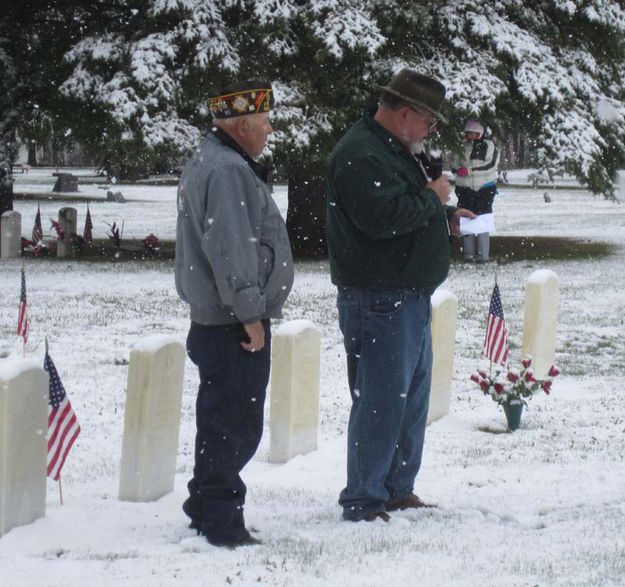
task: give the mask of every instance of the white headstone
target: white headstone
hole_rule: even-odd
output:
[[[453,372],[458,304],[457,297],[451,292],[444,290],[437,290],[432,297],[432,319],[431,326],[432,336],[433,358],[432,378],[428,417],[428,424],[449,414]]]
[[[59,210],[58,216],[58,220],[64,232],[64,238],[57,241],[57,257],[71,257],[75,256],[76,252],[75,248],[72,244],[73,236],[77,234],[77,209],[70,207],[64,207]]]
[[[0,218],[0,258],[12,258],[21,256],[21,214],[16,211],[5,211]]]
[[[272,336],[271,394],[270,409],[270,462],[284,463],[297,454],[305,454],[316,449],[319,412],[320,354],[321,332],[312,322],[305,320],[298,320],[283,324]]]
[[[125,411],[120,478],[119,500],[140,502],[153,501],[173,490],[180,423],[180,413],[185,357],[185,348],[174,337],[158,335],[144,339],[131,350],[128,374],[128,385]]]
[[[47,431],[48,403],[48,375],[39,364],[31,360],[15,360],[5,359],[0,361],[0,536],[17,526],[31,523],[38,518],[45,516],[46,489]]]
[[[533,370],[536,377],[540,380],[546,376],[550,368],[554,364],[559,302],[559,276],[551,270],[539,270],[532,273],[526,282],[525,290],[522,355],[531,355],[533,360]]]

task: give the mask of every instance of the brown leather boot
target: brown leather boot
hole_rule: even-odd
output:
[[[403,498],[398,499],[389,501],[386,505],[386,511],[392,511],[435,507],[433,504],[426,504],[414,493]]]

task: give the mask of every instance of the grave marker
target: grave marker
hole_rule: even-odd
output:
[[[270,403],[270,463],[284,463],[297,454],[304,454],[317,449],[317,435],[319,412],[320,352],[321,331],[309,320],[298,320],[283,324],[272,336],[271,394]]]
[[[0,537],[15,526],[28,524],[45,515],[46,488],[48,393],[48,376],[41,366],[34,361],[18,359],[0,361]]]
[[[526,281],[525,290],[522,355],[531,355],[533,360],[532,365],[535,377],[542,380],[547,374],[550,368],[554,364],[559,302],[559,276],[551,270],[539,270],[532,273]]]
[[[457,297],[451,292],[444,290],[437,290],[432,297],[432,320],[431,324],[433,357],[432,377],[428,418],[428,424],[443,417],[449,413],[452,384],[458,302]]]
[[[0,218],[0,258],[12,258],[21,256],[21,214],[16,211],[5,211]]]
[[[58,220],[64,232],[64,238],[57,241],[57,257],[74,257],[76,254],[76,250],[72,243],[72,239],[77,233],[77,209],[70,207],[64,207],[59,210],[58,216]]]
[[[61,192],[65,193],[78,191],[78,177],[77,177],[70,173],[57,173],[57,179],[53,188],[53,192]]]
[[[142,502],[155,500],[173,490],[180,423],[180,415],[185,357],[185,348],[175,337],[156,335],[143,340],[131,350],[128,374],[128,383],[124,423],[119,494],[119,500]]]

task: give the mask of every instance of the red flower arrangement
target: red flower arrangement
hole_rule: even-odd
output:
[[[470,376],[470,380],[477,384],[485,395],[490,395],[492,399],[501,405],[510,404],[527,404],[525,400],[542,391],[548,396],[551,391],[553,379],[561,373],[556,365],[552,365],[545,379],[536,379],[532,367],[532,360],[530,356],[526,356],[521,360],[522,370],[510,368],[506,370],[499,368],[491,375],[482,370],[478,370]]]

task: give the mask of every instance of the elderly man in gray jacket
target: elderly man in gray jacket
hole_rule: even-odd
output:
[[[271,85],[265,81],[249,80],[230,85],[209,102],[215,124],[184,168],[179,186],[175,273],[178,294],[190,307],[191,325],[187,340],[187,353],[199,369],[200,382],[196,405],[195,467],[188,485],[189,495],[182,508],[191,520],[191,525],[213,545],[231,547],[259,543],[245,528],[243,513],[246,488],[239,474],[258,448],[263,428],[263,410],[270,369],[271,318],[278,318],[293,284],[294,270],[290,246],[284,222],[266,184],[266,170],[254,160],[262,153],[272,129],[268,118],[273,98]]]

